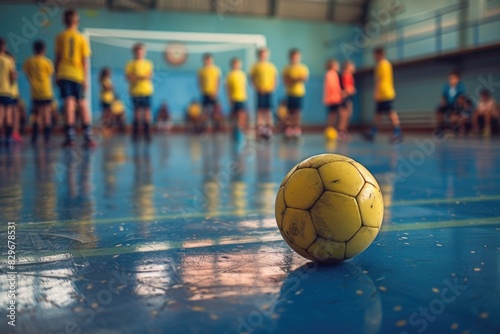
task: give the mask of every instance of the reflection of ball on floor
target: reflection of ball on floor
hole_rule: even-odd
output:
[[[309,259],[322,262],[335,262],[351,258],[365,250],[373,242],[379,231],[383,220],[384,208],[383,200],[379,185],[370,172],[363,166],[357,162],[347,157],[333,154],[324,154],[309,158],[295,166],[285,177],[278,191],[275,208],[276,218],[280,232],[289,246],[302,256]]]
[[[273,332],[278,333],[310,333],[312,328],[321,329],[320,333],[355,333],[372,334],[381,333],[382,311],[381,294],[370,275],[363,272],[365,268],[358,267],[355,262],[342,262],[333,270],[327,266],[323,266],[310,262],[288,273],[281,286],[276,305],[274,309],[278,316],[276,328]],[[346,321],[332,321],[332,318],[324,314],[335,315],[335,319],[343,319]],[[296,316],[304,313],[304,310],[312,310],[305,316]]]

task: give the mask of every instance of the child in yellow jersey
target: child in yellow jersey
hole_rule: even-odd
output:
[[[305,87],[305,83],[308,79],[309,75],[309,71],[307,66],[301,63],[301,52],[297,49],[292,49],[289,53],[290,64],[283,69],[283,77],[287,93],[287,106],[289,114],[289,125],[285,131],[285,135],[288,137],[297,137],[301,135],[301,117],[300,113],[302,108],[303,100],[306,91]]]
[[[127,78],[130,84],[129,91],[134,109],[133,136],[134,141],[138,139],[139,131],[139,124],[142,117],[144,129],[144,134],[147,141],[151,141],[151,124],[152,120],[151,113],[151,99],[154,89],[152,81],[154,68],[153,63],[145,58],[146,54],[146,50],[145,45],[141,43],[134,44],[133,51],[134,59],[128,62],[125,70]]]
[[[32,144],[36,144],[39,129],[43,127],[45,144],[49,144],[52,125],[52,103],[53,99],[52,78],[54,71],[53,65],[51,60],[45,57],[46,48],[44,41],[35,41],[33,45],[34,56],[27,59],[23,65],[23,69],[29,81],[31,89],[31,94],[33,109],[35,115],[35,119],[32,130]]]
[[[18,81],[14,80],[11,87],[12,91],[12,107],[11,105],[12,111],[12,142],[22,142],[22,138],[20,134],[20,116],[21,111],[19,89]],[[15,57],[11,53],[7,52],[7,55],[9,55],[15,63],[16,61]]]
[[[393,143],[399,143],[403,140],[401,131],[399,118],[397,112],[394,110],[393,105],[396,95],[394,84],[392,64],[385,58],[385,50],[382,48],[376,48],[374,51],[374,57],[376,62],[375,71],[375,88],[374,97],[376,104],[376,113],[374,119],[374,123],[370,131],[363,136],[369,141],[373,141],[377,133],[381,118],[384,114],[388,116],[394,128],[393,135],[390,140]]]
[[[76,111],[79,110],[83,125],[84,131],[85,147],[95,147],[96,145],[92,138],[91,115],[85,97],[88,81],[88,59],[91,54],[89,43],[85,37],[78,31],[79,21],[79,17],[75,9],[67,9],[64,13],[63,22],[67,29],[56,37],[55,55],[56,55],[55,65],[57,81],[64,104],[65,124],[65,132],[66,136],[64,146],[70,147],[75,145],[75,127]]]
[[[4,129],[5,124],[5,129],[4,133],[6,142],[10,143],[13,129],[13,117],[12,112],[13,96],[12,85],[17,78],[17,75],[15,63],[12,58],[7,53],[7,46],[4,39],[0,37],[0,141],[1,139],[1,133]]]
[[[203,117],[205,121],[209,116],[213,119],[213,114],[215,106],[217,102],[219,90],[221,75],[221,71],[219,67],[214,64],[213,54],[203,54],[203,66],[198,72],[198,82],[200,90],[202,94]]]
[[[277,81],[278,72],[276,66],[269,61],[270,51],[266,48],[259,49],[257,54],[258,58],[258,62],[254,64],[250,72],[252,83],[257,93],[257,132],[260,137],[267,137],[271,135],[273,123],[272,118],[272,98],[277,85]]]
[[[243,64],[239,58],[233,58],[231,61],[231,69],[226,78],[226,83],[227,95],[232,108],[231,117],[234,123],[234,128],[233,137],[238,142],[242,140],[245,134],[247,126],[247,115],[246,111],[247,91],[247,80],[245,72],[241,70]]]
[[[104,67],[106,68],[101,69],[99,78],[100,90],[100,99],[102,111],[102,115],[103,123],[104,127],[107,128],[111,127],[112,110],[111,110],[112,104],[115,98],[114,93],[113,85],[111,77],[111,69],[108,67]]]

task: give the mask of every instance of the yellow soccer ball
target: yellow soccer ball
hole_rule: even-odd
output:
[[[288,172],[280,186],[275,203],[275,214],[278,227],[283,237],[289,246],[299,254],[308,259],[320,262],[336,262],[351,258],[365,250],[377,236],[382,224],[384,212],[384,205],[381,190],[375,178],[364,166],[345,156],[333,154],[323,154],[308,158],[297,165]]]
[[[201,105],[197,103],[192,103],[188,108],[188,114],[190,118],[194,120],[200,118],[200,117],[202,113],[202,107]]]
[[[337,139],[338,135],[338,134],[337,130],[333,127],[327,127],[325,130],[325,138],[329,141],[333,141]]]

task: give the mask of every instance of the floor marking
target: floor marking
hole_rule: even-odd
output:
[[[416,205],[439,204],[454,204],[471,203],[478,202],[493,201],[500,200],[500,196],[496,195],[491,196],[468,197],[456,198],[430,199],[408,200],[394,201],[391,206],[406,206]]]
[[[43,228],[43,225],[50,225],[49,228],[60,226],[77,225],[88,224],[86,225],[103,224],[137,222],[147,222],[176,219],[186,219],[203,218],[207,219],[227,216],[232,218],[247,217],[250,215],[274,215],[274,210],[253,210],[242,212],[242,210],[231,210],[227,211],[203,212],[191,212],[161,215],[144,218],[133,216],[134,217],[110,218],[87,220],[48,221],[36,222],[32,222],[24,224],[17,224],[22,229],[28,229]],[[454,204],[471,203],[491,201],[500,201],[500,196],[481,196],[477,197],[448,198],[436,199],[427,199],[395,201],[385,207],[394,207],[420,205],[445,204]],[[8,227],[2,226],[0,231],[6,231]]]
[[[193,240],[179,241],[149,242],[127,246],[103,248],[79,249],[73,249],[59,252],[47,251],[36,251],[37,255],[18,255],[17,266],[43,264],[50,262],[66,260],[70,261],[77,258],[82,258],[91,257],[154,252],[173,250],[182,250],[202,248],[207,248],[217,246],[226,246],[268,242],[274,242],[283,240],[278,231],[257,237],[252,236],[228,237],[223,237],[218,240],[209,239],[203,240],[196,240],[197,245],[187,245],[187,243],[193,243]],[[441,221],[421,223],[420,222],[408,224],[386,224],[382,226],[381,233],[401,231],[407,231],[467,227],[472,227],[500,225],[500,216],[491,218]]]

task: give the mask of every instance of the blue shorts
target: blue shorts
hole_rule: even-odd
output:
[[[272,107],[272,94],[270,93],[266,93],[262,94],[258,93],[257,96],[257,109],[271,109]]]
[[[42,107],[47,106],[52,104],[52,99],[39,99],[35,100],[32,100],[32,103],[34,107]]]
[[[77,100],[79,100],[84,99],[83,84],[79,83],[69,80],[61,79],[63,80],[58,80],[57,84],[58,84],[60,91],[60,95],[62,99],[64,99],[68,97],[73,97]]]
[[[151,106],[151,96],[137,96],[131,98],[132,104],[134,108],[134,109],[143,108],[150,108]]]
[[[246,109],[246,102],[232,102],[232,112],[235,113],[239,112],[240,111],[245,111]]]
[[[111,103],[103,102],[101,100],[101,109],[103,110],[107,110],[111,109]]]
[[[0,105],[5,106],[9,106],[13,104],[12,99],[11,97],[4,96],[0,96]]]
[[[303,101],[303,97],[289,96],[288,95],[287,104],[288,111],[292,113],[296,111],[300,111],[302,108]]]
[[[217,102],[216,98],[213,97],[208,95],[203,95],[202,98],[202,106],[205,107],[211,106],[215,106],[216,102]]]
[[[379,113],[388,113],[392,111],[393,109],[393,104],[394,100],[390,100],[386,101],[381,101],[376,103],[376,112]]]
[[[340,108],[344,106],[343,104],[329,104],[331,105],[327,105],[327,109],[328,113],[338,113],[340,109]]]

